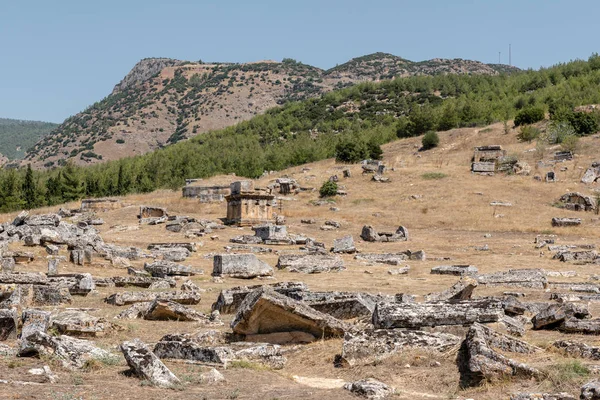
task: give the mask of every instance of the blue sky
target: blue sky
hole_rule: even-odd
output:
[[[537,68],[588,56],[599,51],[597,20],[600,10],[600,1],[506,0],[395,0],[305,0],[292,2],[283,0],[187,0],[119,0],[88,1],[82,0],[0,0],[0,117],[60,122],[109,94],[114,86],[140,59],[148,57],[168,57],[187,60],[242,62],[289,57],[323,68],[329,68],[361,55],[381,51],[417,61],[439,57],[473,59],[485,62],[498,62],[498,52],[502,51],[502,63],[508,63],[508,43],[512,44],[512,64],[522,68]]]

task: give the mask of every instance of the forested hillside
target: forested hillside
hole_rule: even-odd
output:
[[[275,106],[316,97],[330,91],[366,81],[376,82],[397,77],[420,75],[463,74],[479,74],[496,75],[500,72],[519,71],[515,67],[488,65],[480,62],[458,59],[449,60],[437,59],[416,63],[387,53],[376,53],[357,58],[327,71],[287,58],[281,62],[265,61],[246,63],[205,63],[201,61],[192,62],[160,58],[151,58],[140,61],[106,98],[64,121],[53,133],[37,143],[27,155],[27,160],[38,168],[62,165],[68,160],[80,165],[91,164],[142,154],[212,130],[224,128],[252,118]]]
[[[27,150],[43,137],[49,133],[58,126],[58,124],[43,122],[18,120],[12,119],[0,118],[0,152],[10,160],[20,159],[24,157]]]
[[[147,192],[160,188],[176,188],[182,186],[185,178],[195,178],[233,172],[240,176],[257,177],[267,170],[277,170],[342,154],[352,154],[352,161],[371,156],[378,145],[402,137],[417,136],[429,131],[443,131],[458,127],[477,126],[503,121],[507,124],[514,119],[516,124],[526,126],[550,115],[555,136],[533,134],[522,139],[555,143],[596,132],[599,126],[596,113],[577,112],[573,109],[579,105],[600,103],[600,57],[595,54],[587,61],[574,61],[543,70],[496,76],[462,75],[417,76],[378,83],[366,83],[328,93],[318,98],[289,103],[229,128],[214,131],[145,155],[87,167],[78,167],[72,164],[49,171],[15,170],[3,171],[0,175],[0,211],[58,203],[88,196],[121,195],[134,192]]]

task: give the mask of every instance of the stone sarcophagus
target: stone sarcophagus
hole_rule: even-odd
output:
[[[226,196],[227,206],[227,211],[226,224],[236,224],[240,226],[247,226],[257,224],[269,223],[273,218],[274,195],[269,194],[263,191],[253,190],[252,181],[243,181],[241,182],[235,182],[231,184],[231,194]]]

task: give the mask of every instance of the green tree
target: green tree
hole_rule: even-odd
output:
[[[541,121],[545,118],[545,113],[543,109],[539,107],[530,107],[521,110],[517,114],[514,120],[515,126],[526,125],[535,123]]]
[[[37,199],[37,191],[38,191],[36,182],[34,181],[33,172],[30,164],[28,164],[25,176],[22,187],[22,189],[25,206],[28,209],[33,209],[39,205]]]
[[[69,161],[63,170],[62,179],[63,177],[62,186],[62,197],[64,201],[73,201],[81,199],[85,193],[85,188],[80,177],[78,172],[75,166]]]
[[[340,162],[351,163],[356,163],[364,159],[369,157],[369,153],[367,147],[363,141],[356,137],[343,139],[336,147],[335,152],[336,161]]]
[[[381,160],[383,153],[383,151],[380,146],[376,141],[372,140],[370,141],[369,141],[367,145],[369,154],[369,158],[370,158],[374,160]]]
[[[423,136],[422,141],[422,149],[424,150],[428,150],[437,147],[439,143],[439,138],[438,134],[434,131],[429,131]]]

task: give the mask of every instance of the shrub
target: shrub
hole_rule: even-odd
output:
[[[367,144],[369,155],[370,158],[374,160],[380,160],[383,154],[383,149],[382,151],[381,146],[374,141],[372,141]]]
[[[570,135],[570,136],[565,137],[561,144],[561,148],[565,151],[570,151],[574,154],[577,150],[579,145],[579,139],[578,137],[574,135]]]
[[[335,151],[336,157],[336,161],[341,162],[352,163],[356,163],[366,158],[369,156],[368,152],[367,147],[364,142],[356,138],[350,138],[344,140],[337,144]]]
[[[514,121],[515,126],[531,124],[541,121],[545,118],[545,113],[543,109],[538,107],[531,107],[520,110],[517,114]]]
[[[426,150],[434,148],[438,146],[439,142],[439,137],[437,133],[433,131],[429,131],[423,136],[422,141],[422,146],[423,150]]]
[[[552,121],[547,130],[545,136],[545,140],[550,144],[560,144],[568,137],[576,135],[576,131],[570,123],[566,121]]]
[[[526,141],[530,143],[532,141],[538,137],[540,133],[539,129],[531,125],[523,125],[525,126],[521,126],[520,130],[517,136],[518,139],[522,141]]]
[[[589,135],[594,133],[598,131],[598,124],[596,116],[590,113],[580,112],[575,112],[569,116],[569,121],[578,135]]]
[[[328,197],[335,196],[337,193],[338,188],[336,183],[332,181],[328,181],[324,182],[319,191],[321,197]]]

